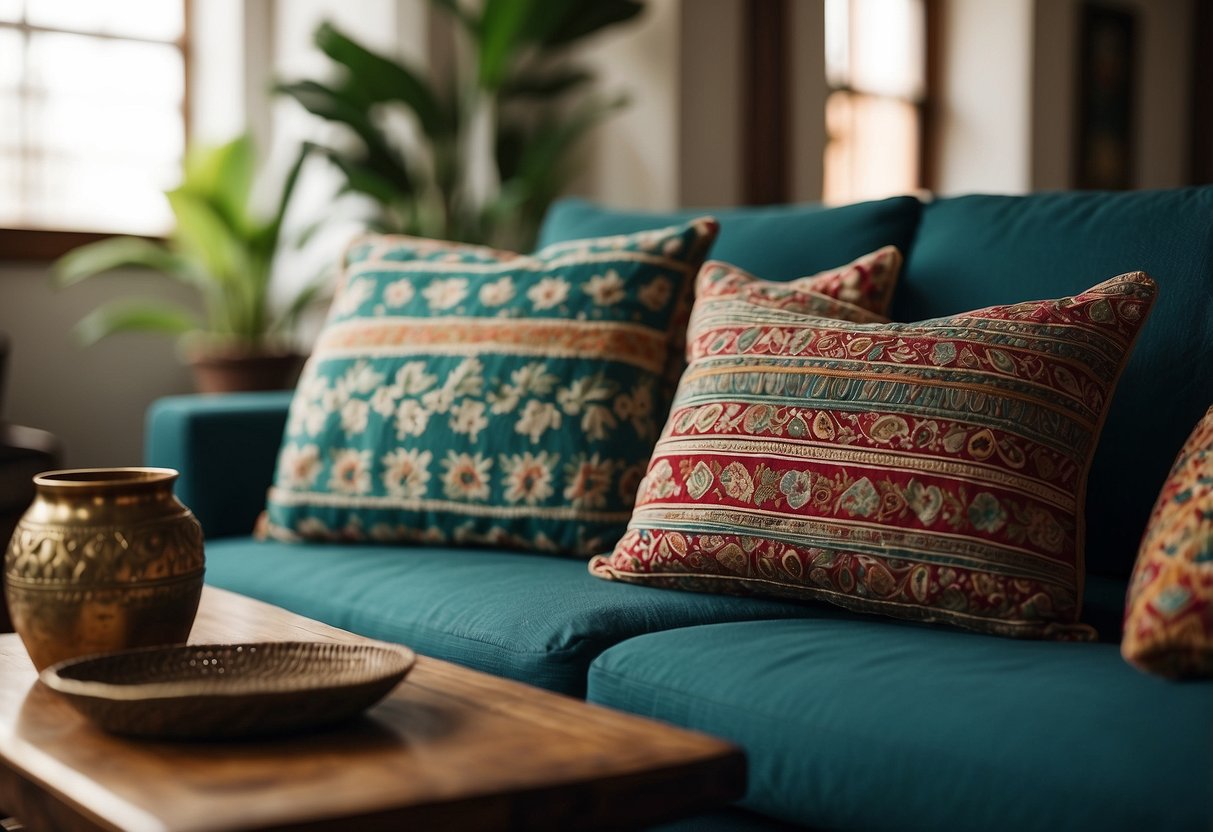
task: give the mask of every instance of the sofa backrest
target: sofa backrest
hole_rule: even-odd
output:
[[[1087,498],[1086,566],[1091,573],[1122,577],[1129,574],[1151,507],[1179,448],[1213,399],[1213,186],[1158,191],[1041,193],[1025,196],[969,196],[940,199],[926,205],[895,296],[892,313],[895,320],[919,320],[997,304],[1075,294],[1116,274],[1144,270],[1160,284],[1157,302],[1119,382],[1091,469]]]
[[[788,280],[839,266],[887,245],[896,245],[904,254],[913,240],[923,205],[913,197],[899,197],[833,208],[812,204],[718,209],[714,208],[659,213],[611,210],[580,199],[565,199],[555,204],[544,219],[537,247],[569,240],[617,234],[627,234],[691,220],[709,214],[721,223],[720,233],[709,255],[713,259],[723,260],[766,279]]]

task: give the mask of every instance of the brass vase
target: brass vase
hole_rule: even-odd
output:
[[[65,659],[87,654],[186,641],[195,617],[203,583],[204,557],[202,530],[194,515],[172,494],[177,471],[158,468],[117,468],[56,471],[35,476],[35,500],[20,520],[10,541],[4,562],[6,593],[13,624],[38,670]]]

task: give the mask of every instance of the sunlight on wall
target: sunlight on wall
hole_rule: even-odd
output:
[[[825,0],[825,47],[827,80],[831,89],[825,112],[827,143],[824,156],[823,199],[831,203],[843,203],[912,192],[920,186],[921,103],[925,94],[925,8],[922,0]]]

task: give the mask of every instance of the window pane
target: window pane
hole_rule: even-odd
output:
[[[179,0],[27,0],[27,20],[32,25],[49,28],[171,41],[180,37],[184,28],[183,5]]]
[[[17,156],[0,151],[0,226],[7,225],[20,225],[22,219],[20,215],[21,207],[21,195],[19,175],[19,160]]]
[[[21,21],[22,11],[22,0],[0,0],[0,21],[14,23]]]
[[[181,54],[176,48],[166,45],[106,40],[87,36],[36,33],[31,36],[29,46],[29,65],[30,83],[33,88],[51,95],[89,93],[111,100],[131,100],[180,102],[184,88],[184,72]]]
[[[6,91],[0,90],[0,153],[15,152],[21,143],[22,103],[18,95],[12,90]]]
[[[925,83],[924,75],[925,13],[922,0],[851,0],[850,37],[851,85],[855,90],[889,96],[916,99],[923,94]]]
[[[36,96],[29,102],[27,135],[31,144],[57,154],[98,157],[99,162],[116,156],[143,157],[153,164],[178,160],[184,148],[183,124],[179,109],[170,105],[151,105],[132,102],[112,103],[92,97],[66,95],[53,98]]]
[[[162,234],[170,227],[171,221],[166,201],[161,192],[167,171],[153,169],[137,160],[127,164],[97,164],[91,161],[77,161],[43,158],[32,162],[28,174],[32,181],[27,219],[33,227],[64,228],[105,231],[119,229],[133,233]]]
[[[23,37],[21,33],[12,29],[0,28],[0,90],[15,88],[21,82],[23,62]]]
[[[832,87],[851,87],[852,81],[850,46],[850,0],[826,0],[825,9],[825,51],[827,83]]]
[[[835,91],[827,100],[827,129],[829,137],[825,154],[824,201],[835,204],[851,202],[913,192],[917,187],[919,144],[919,113],[917,107],[906,102]]]

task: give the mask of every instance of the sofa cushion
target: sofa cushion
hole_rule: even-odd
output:
[[[691,284],[718,229],[709,217],[655,231],[553,244],[532,257],[456,243],[373,234],[350,246],[339,292],[296,390],[267,511],[269,533],[281,539],[362,540],[491,545],[585,556],[608,550],[626,526],[638,481],[665,414],[681,362]]]
[[[658,213],[610,209],[575,197],[555,203],[546,216],[540,232],[539,246],[591,236],[629,233],[686,221],[707,212],[721,222],[720,234],[709,255],[770,280],[787,280],[837,267],[884,246],[895,245],[904,255],[913,240],[922,206],[914,197],[896,197],[888,199],[832,208],[816,204],[675,211]]]
[[[1213,677],[1213,407],[1210,408],[1180,452],[1157,502],[1139,552],[1128,596],[1122,653],[1126,659],[1145,670],[1178,677],[1191,676]]]
[[[892,306],[894,320],[917,320],[990,305],[1077,292],[1109,275],[1134,270],[1147,271],[1159,284],[1158,300],[1118,386],[1093,464],[1088,493],[1088,569],[1127,578],[1152,506],[1178,448],[1209,405],[1213,375],[1213,186],[1170,190],[1115,193],[1049,193],[1026,196],[969,196],[937,200],[927,205]]]
[[[638,495],[631,523],[610,557],[593,559],[590,569],[607,578],[703,591],[738,592],[822,600],[859,610],[1025,637],[1094,635],[1077,627],[1083,571],[1082,501],[1090,459],[1115,378],[1154,299],[1154,284],[1142,273],[1121,275],[1074,297],[995,307],[914,324],[858,324],[798,314],[787,307],[758,307],[742,292],[705,281],[704,268],[688,335],[688,366]]]
[[[589,700],[714,734],[742,745],[749,760],[749,787],[742,806],[819,829],[910,830],[1144,830],[1208,830],[1213,822],[1213,682],[1177,684],[1136,672],[1121,659],[1115,645],[1006,640],[922,625],[865,619],[822,606],[820,618],[711,625],[652,634],[627,641],[603,653],[590,667]]]
[[[588,575],[584,562],[541,555],[485,549],[362,546],[349,544],[291,544],[240,538],[207,541],[207,582],[372,638],[405,644],[421,653],[571,695],[583,695],[588,665],[602,650],[626,638],[652,631],[712,622],[804,615],[805,609],[792,603],[695,595],[607,584]]]

